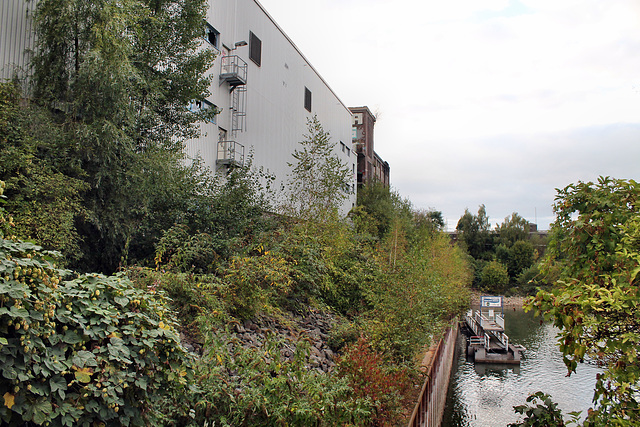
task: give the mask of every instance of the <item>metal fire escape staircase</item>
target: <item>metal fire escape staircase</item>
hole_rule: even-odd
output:
[[[231,140],[223,141],[218,141],[218,151],[216,164],[228,168],[232,166],[242,166],[244,163],[244,146],[236,141],[239,132],[245,131],[247,82],[247,63],[236,55],[229,55],[222,58],[221,71],[219,78],[219,85],[226,83],[230,86],[231,98],[231,127],[230,131]]]

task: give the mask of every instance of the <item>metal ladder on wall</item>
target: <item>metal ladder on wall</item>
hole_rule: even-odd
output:
[[[238,86],[233,89],[232,93],[231,120],[232,120],[231,127],[231,137],[235,138],[239,132],[243,132],[245,129],[246,107],[246,98],[247,90],[246,86]]]

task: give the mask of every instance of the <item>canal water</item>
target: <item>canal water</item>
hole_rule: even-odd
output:
[[[540,391],[550,394],[565,416],[572,411],[582,411],[582,419],[591,405],[596,374],[601,371],[596,367],[588,364],[579,365],[576,373],[566,378],[567,371],[558,348],[556,336],[558,329],[547,323],[541,323],[539,317],[534,317],[532,313],[526,313],[520,308],[505,307],[505,331],[512,343],[526,346],[525,357],[520,366],[500,365],[484,365],[466,361],[464,335],[460,334],[458,341],[443,423],[443,427],[491,427],[506,426],[510,423],[518,421],[522,417],[514,412],[513,406],[523,405],[530,394]]]

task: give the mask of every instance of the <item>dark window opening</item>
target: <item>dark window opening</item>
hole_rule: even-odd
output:
[[[250,58],[256,65],[261,66],[261,46],[262,44],[260,39],[254,34],[250,31],[250,40],[249,47],[250,51],[249,54]]]
[[[311,112],[312,108],[312,95],[311,91],[307,88],[305,86],[304,106],[304,107],[307,111]]]
[[[220,33],[208,23],[205,22],[205,38],[207,42],[213,46],[218,49],[219,47],[219,37]]]

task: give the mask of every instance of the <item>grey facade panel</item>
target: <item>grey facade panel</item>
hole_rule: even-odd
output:
[[[35,37],[31,18],[32,10],[35,6],[35,2],[28,2],[24,0],[0,0],[0,80],[9,79],[13,78],[17,72],[20,77],[24,76],[30,61],[29,49],[33,47]]]

